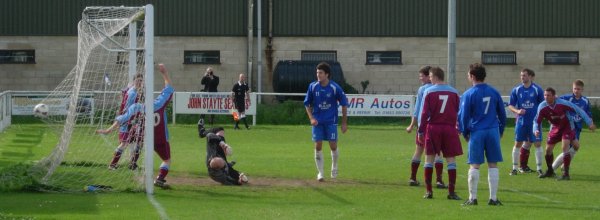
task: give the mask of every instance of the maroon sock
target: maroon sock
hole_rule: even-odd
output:
[[[415,180],[416,182],[416,174],[420,165],[420,161],[416,162],[418,161],[412,161],[411,166],[411,174],[410,178],[411,180]]]
[[[553,154],[546,154],[545,157],[546,164],[548,168],[548,170],[552,170],[553,156]]]
[[[122,155],[122,151],[115,151],[113,158],[110,164],[112,166],[116,166],[116,165],[120,159],[121,155]]]
[[[439,162],[437,162],[433,165],[435,166],[436,176],[436,182],[444,182],[442,181],[443,167],[443,163]]]
[[[563,175],[568,176],[569,176],[569,171],[571,159],[571,157],[570,153],[565,153],[563,159],[564,171]]]
[[[456,170],[454,169],[449,169],[448,172],[448,179],[449,183],[448,184],[448,188],[449,194],[453,194],[455,189],[456,175]]]
[[[520,150],[520,167],[523,168],[527,167],[528,165],[528,161],[530,153],[530,150],[526,149],[523,147],[521,147]]]
[[[424,170],[424,175],[426,186],[427,192],[432,192],[432,181],[433,167],[425,167]]]
[[[168,172],[168,168],[164,167],[160,167],[159,174],[157,178],[157,179],[164,180],[167,175],[169,171]]]
[[[141,147],[136,147],[134,151],[134,153],[131,159],[131,163],[134,164],[136,164],[138,159],[139,159],[140,154],[141,150]]]

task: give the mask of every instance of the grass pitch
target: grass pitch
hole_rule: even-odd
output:
[[[404,130],[405,126],[354,126],[350,125],[347,134],[340,134],[339,145],[340,154],[338,181],[316,182],[316,171],[314,163],[313,144],[310,139],[310,126],[256,126],[249,130],[236,130],[226,127],[226,139],[235,151],[232,159],[237,160],[236,169],[249,174],[251,185],[239,187],[226,187],[213,183],[207,176],[205,165],[205,140],[198,138],[195,126],[179,125],[170,127],[173,163],[167,180],[174,186],[172,190],[156,189],[155,198],[162,206],[170,219],[405,219],[505,219],[518,218],[539,219],[596,219],[600,217],[600,180],[599,161],[595,159],[600,151],[595,145],[600,139],[597,134],[586,131],[582,132],[581,149],[572,163],[571,181],[557,181],[553,179],[539,179],[533,174],[509,176],[511,153],[513,142],[513,128],[507,129],[502,144],[505,163],[500,163],[500,183],[498,197],[505,205],[498,207],[488,206],[487,167],[483,165],[478,194],[479,206],[461,207],[462,201],[451,201],[446,199],[447,190],[434,189],[434,200],[423,200],[424,187],[411,187],[407,184],[410,162],[414,149],[414,133],[408,135]],[[0,218],[65,219],[160,219],[160,215],[143,193],[73,193],[67,194],[5,191],[0,193]],[[55,134],[42,125],[13,125],[0,135],[0,169],[22,162],[30,163],[47,155],[55,144]],[[460,156],[458,160],[457,194],[464,199],[468,197],[465,156]],[[324,144],[325,170],[329,173],[330,155],[327,144]],[[532,151],[529,164],[533,168],[536,162]],[[419,168],[418,179],[423,183],[423,168]],[[560,150],[554,149],[557,156]]]

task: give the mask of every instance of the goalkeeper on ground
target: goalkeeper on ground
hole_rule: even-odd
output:
[[[203,119],[200,119],[198,123],[198,131],[200,138],[206,137],[207,142],[206,147],[207,156],[206,157],[206,164],[210,178],[224,185],[242,185],[248,182],[248,180],[244,173],[240,173],[233,168],[234,162],[228,162],[226,157],[232,155],[232,149],[225,141],[224,134],[224,130],[222,127],[218,127],[209,129],[205,129]]]

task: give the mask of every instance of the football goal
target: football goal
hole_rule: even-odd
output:
[[[84,9],[81,19],[78,23],[78,42],[77,64],[51,93],[39,101],[48,106],[48,113],[41,117],[56,134],[57,142],[52,151],[31,169],[45,190],[58,191],[104,190],[121,191],[145,191],[152,193],[153,114],[140,114],[126,125],[129,132],[138,129],[138,133],[130,134],[131,138],[115,166],[109,166],[119,143],[119,132],[114,132],[108,135],[95,134],[97,130],[106,128],[112,124],[116,116],[123,113],[123,102],[127,90],[134,85],[134,76],[142,76],[146,83],[136,86],[137,94],[152,94],[153,88],[153,8],[151,4],[141,7],[88,7]],[[137,95],[134,101],[145,105],[146,112],[152,112],[152,95],[147,101],[143,95]],[[140,135],[144,132],[151,135]],[[146,128],[146,123],[152,126]]]

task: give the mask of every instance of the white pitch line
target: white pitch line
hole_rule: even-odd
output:
[[[565,203],[564,202],[556,200],[553,200],[549,198],[542,196],[534,194],[521,191],[514,189],[502,189],[504,190],[508,190],[513,192],[518,193],[529,196],[543,200],[554,203],[559,204]]]
[[[159,215],[161,220],[168,220],[169,218],[165,210],[159,202],[155,199],[153,195],[149,194],[147,194],[148,199],[150,202],[155,208]]]

